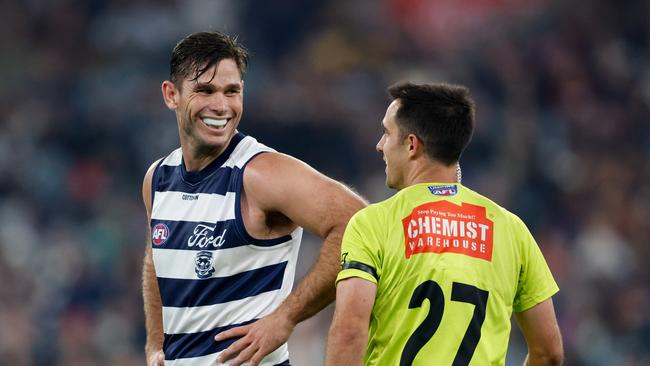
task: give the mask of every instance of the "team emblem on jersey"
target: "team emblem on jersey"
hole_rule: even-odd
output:
[[[197,253],[195,261],[195,271],[199,279],[203,279],[208,278],[213,274],[215,270],[213,264],[214,259],[212,253],[208,251],[201,251]]]
[[[446,185],[444,186],[428,186],[428,188],[433,195],[442,196],[452,196],[457,194],[457,186],[455,185]]]
[[[162,223],[158,223],[153,227],[152,232],[152,243],[157,246],[161,245],[165,243],[169,236],[170,231],[168,227],[164,224]]]

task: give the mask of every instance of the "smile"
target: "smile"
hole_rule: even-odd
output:
[[[213,118],[202,118],[203,123],[207,125],[208,126],[219,129],[223,129],[225,127],[229,120],[228,118],[223,118],[219,119]]]

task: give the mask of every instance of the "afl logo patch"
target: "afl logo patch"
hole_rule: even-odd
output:
[[[428,186],[429,191],[434,195],[441,196],[453,196],[457,194],[458,190],[457,186],[455,185],[448,185],[444,186]]]
[[[161,245],[165,243],[169,236],[169,229],[166,225],[162,223],[158,223],[153,227],[152,232],[152,243],[157,246]]]

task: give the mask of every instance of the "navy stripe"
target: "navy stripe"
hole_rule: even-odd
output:
[[[254,322],[258,319],[256,319],[245,322],[217,328],[207,331],[194,333],[164,334],[163,350],[165,355],[165,360],[173,360],[183,358],[198,357],[214,353],[221,352],[241,337],[236,337],[228,339],[224,341],[215,341],[214,336],[219,333],[235,327],[249,324]]]
[[[152,247],[158,249],[207,250],[215,250],[231,248],[253,244],[257,246],[270,247],[288,242],[292,239],[290,235],[286,235],[278,238],[262,240],[244,238],[240,231],[236,226],[236,219],[221,221],[216,223],[181,221],[162,220],[152,219],[151,224],[152,229],[159,223],[165,224],[169,229],[168,239],[160,245],[154,245],[152,242]],[[192,246],[188,245],[193,242]]]
[[[225,277],[215,277],[202,280],[173,279],[167,278],[158,278],[158,282],[163,306],[168,307],[191,307],[217,304],[242,299],[281,288],[287,261],[271,265]]]
[[[161,165],[165,158],[161,158],[156,164],[156,168],[154,170],[152,175],[151,186],[151,207],[153,207],[153,203],[155,199],[155,195],[157,184],[159,177],[159,169]]]
[[[379,276],[374,268],[363,263],[353,261],[349,261],[344,263],[341,270],[351,269],[355,269],[363,271],[370,274],[377,280],[379,280]]]
[[[243,177],[245,168],[254,158],[263,153],[268,151],[260,151],[249,159],[233,176],[234,189],[236,194],[235,207],[235,225],[241,237],[248,243],[259,246],[271,246],[280,244],[288,241],[292,239],[291,235],[286,235],[278,238],[268,239],[261,239],[255,238],[249,234],[245,227],[245,225],[242,217],[241,204],[241,193],[243,186]]]
[[[281,363],[274,365],[275,366],[291,366],[288,359],[287,360]]]
[[[189,193],[216,193],[225,194],[231,174],[230,172],[233,168],[222,166],[232,153],[235,147],[247,136],[241,133],[237,133],[233,137],[228,146],[220,155],[200,171],[190,172],[186,171],[182,158],[178,166],[161,165],[157,168],[154,174],[156,178],[153,183],[154,189],[158,191],[181,191]],[[205,182],[205,178],[220,170],[216,179],[210,179]]]
[[[198,183],[188,182],[182,178],[182,170],[181,166],[174,166],[162,165],[157,170],[157,178],[155,188],[158,192],[169,191],[174,191],[190,193],[214,193],[224,195],[228,192],[233,192],[235,189],[228,189],[232,186],[231,181],[237,174],[240,168],[236,167],[219,167],[213,176]]]
[[[180,167],[183,180],[192,184],[197,184],[217,170],[223,165],[230,156],[235,148],[246,136],[243,134],[238,132],[233,137],[229,143],[228,147],[215,159],[200,171],[190,172],[186,171],[184,163],[181,161]]]

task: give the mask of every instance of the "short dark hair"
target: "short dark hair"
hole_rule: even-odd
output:
[[[448,166],[458,162],[462,153],[470,141],[474,127],[474,103],[467,88],[461,86],[442,83],[417,85],[412,83],[397,83],[388,88],[388,92],[393,99],[399,99],[400,105],[396,114],[396,118],[401,138],[405,138],[409,134],[413,134],[423,141],[425,151],[432,160],[441,162]]]
[[[197,79],[215,64],[224,59],[233,59],[236,63],[242,78],[244,77],[249,58],[249,54],[246,48],[238,43],[237,38],[218,32],[198,32],[190,35],[181,40],[174,48],[172,52],[170,64],[170,80],[178,87],[180,87],[179,81],[191,75],[193,80]]]

